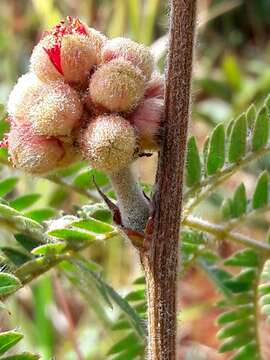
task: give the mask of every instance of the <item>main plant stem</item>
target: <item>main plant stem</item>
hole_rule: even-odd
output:
[[[196,11],[196,0],[171,0],[170,31],[170,39],[168,61],[168,67],[166,87],[166,114],[164,126],[164,139],[160,154],[157,174],[156,189],[153,204],[154,208],[152,230],[146,236],[146,245],[148,250],[141,249],[141,258],[145,271],[147,287],[148,307],[148,360],[176,360],[176,335],[177,331],[176,312],[176,288],[179,251],[179,233],[182,203],[183,185],[183,177],[187,136],[190,113],[190,98],[194,40]]]

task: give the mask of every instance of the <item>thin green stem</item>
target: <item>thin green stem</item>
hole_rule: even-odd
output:
[[[245,235],[235,232],[230,231],[227,227],[217,224],[210,223],[206,221],[192,216],[189,216],[184,219],[182,224],[188,226],[197,230],[202,231],[214,235],[217,239],[222,239],[226,237],[235,242],[242,245],[253,248],[257,251],[264,255],[265,257],[270,255],[270,245],[263,242],[257,241]]]
[[[259,215],[264,213],[270,210],[270,204],[267,204],[267,205],[263,207],[258,209],[254,209],[249,212],[242,215],[241,217],[237,218],[230,219],[230,220],[226,222],[226,228],[230,230],[231,230],[240,225],[248,219]],[[252,224],[248,224],[246,225],[250,225]]]

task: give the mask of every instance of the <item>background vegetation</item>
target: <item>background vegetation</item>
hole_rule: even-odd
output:
[[[96,279],[95,286],[89,280],[94,273],[102,271],[104,279],[115,289],[137,307],[140,314],[144,313],[143,283],[137,255],[125,241],[118,236],[113,236],[108,242],[95,244],[85,251],[73,270],[68,262],[63,264],[61,273],[56,269],[43,276],[8,300],[6,308],[0,312],[0,331],[17,328],[25,335],[17,349],[24,349],[41,354],[42,359],[88,359],[101,360],[109,358],[108,351],[118,354],[118,349],[112,346],[124,336],[118,329],[125,329],[127,323],[120,316],[119,306],[110,307],[111,302],[119,304],[119,298]],[[261,106],[270,92],[270,49],[269,44],[270,16],[270,2],[266,0],[199,0],[199,20],[196,62],[195,66],[192,133],[196,136],[200,150],[210,130],[223,121],[228,123],[248,108],[251,103]],[[77,16],[92,26],[104,32],[110,37],[126,35],[135,40],[152,46],[159,67],[163,72],[166,47],[167,16],[167,1],[163,0],[31,0],[0,0],[0,103],[5,103],[10,90],[20,75],[27,72],[30,54],[34,45],[43,32],[67,15]],[[179,305],[182,309],[179,319],[182,328],[178,344],[182,346],[181,359],[228,359],[217,352],[221,343],[216,337],[218,327],[215,322],[222,309],[215,305],[220,293],[213,281],[225,292],[220,273],[210,271],[215,264],[215,259],[205,256],[180,278],[181,290]],[[46,179],[30,178],[2,164],[0,171],[0,194],[16,209],[35,220],[46,220],[58,213],[76,214],[78,208],[89,203],[88,194],[96,199],[97,195],[92,183],[92,189],[86,190],[94,174],[80,164],[68,172]],[[254,193],[257,171],[269,170],[270,164],[269,157],[263,157],[256,164],[242,170],[228,180],[223,188],[214,192],[196,209],[196,215],[206,216],[214,222],[230,218],[237,218],[240,213],[232,214],[227,205],[235,199],[232,194],[240,183],[244,182],[248,197]],[[0,243],[2,254],[10,259],[9,267],[22,261],[22,253],[8,227],[0,227]],[[247,235],[259,240],[267,231],[270,214],[266,211],[258,218],[253,216],[248,225],[241,223],[240,228]],[[149,184],[153,182],[156,159],[141,160],[139,165],[142,182]],[[227,259],[238,247],[227,240],[226,236],[213,246],[217,258]],[[109,220],[109,216],[102,206],[98,209],[87,205],[82,211],[102,220]],[[265,353],[270,357],[269,329],[264,318],[260,325]],[[110,190],[104,174],[94,172],[99,184]],[[140,345],[131,331],[125,339],[127,345],[135,342],[140,350]],[[102,297],[97,289],[103,286],[110,295]],[[131,354],[120,359],[135,359],[136,355]],[[0,133],[5,131],[5,123],[1,122]],[[0,157],[5,163],[5,154],[1,151]],[[31,191],[31,197],[20,199]],[[204,274],[210,272],[210,281]],[[199,243],[203,247],[203,239],[198,239]],[[91,266],[84,259],[91,259]],[[138,278],[136,285],[129,285]],[[72,186],[65,185],[72,180]],[[259,266],[259,259],[253,267]],[[223,212],[218,211],[222,206]]]

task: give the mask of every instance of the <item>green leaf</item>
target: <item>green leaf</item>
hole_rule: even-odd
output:
[[[36,360],[40,359],[40,356],[36,354],[32,354],[27,352],[22,352],[24,353],[9,356],[7,357],[1,358],[1,360]]]
[[[232,357],[231,356],[231,360],[259,360],[259,358],[257,355],[259,350],[258,349],[257,344],[255,342],[251,343],[248,344],[238,352],[237,353],[237,354]]]
[[[80,188],[85,188],[90,189],[95,188],[95,187],[93,180],[94,178],[96,183],[99,187],[102,187],[108,184],[108,179],[106,175],[102,172],[95,169],[90,169],[92,170],[86,170],[81,172],[73,181],[74,185]]]
[[[219,352],[222,353],[232,351],[240,348],[243,346],[248,344],[249,343],[249,339],[244,332],[243,334],[230,338],[222,344],[223,345],[219,348]]]
[[[10,206],[19,211],[21,211],[31,206],[37,202],[40,199],[41,195],[39,194],[28,194],[26,195],[25,195],[18,197],[12,201],[10,202]]]
[[[252,269],[247,269],[242,271],[237,275],[233,278],[225,281],[225,286],[230,289],[233,293],[239,293],[248,291],[252,288],[254,279],[255,279],[256,275],[256,269],[250,268]]]
[[[209,146],[210,138],[208,135],[204,142],[203,147],[203,161],[205,165],[204,168],[205,166],[205,172],[207,168],[207,162],[208,150]]]
[[[25,263],[30,260],[31,260],[31,257],[28,255],[16,249],[9,247],[0,247],[1,250],[9,261],[11,261],[14,265],[19,266],[23,265]]]
[[[19,179],[16,177],[10,177],[0,181],[0,197],[2,197],[4,196],[13,190],[17,183]]]
[[[253,267],[257,268],[260,264],[260,260],[257,254],[257,253],[250,249],[245,249],[237,252],[232,256],[224,261],[224,265],[228,266],[245,267]]]
[[[246,191],[245,187],[243,183],[241,183],[236,190],[233,197],[232,202],[232,210],[234,217],[238,218],[239,217],[243,215],[246,212],[247,208],[247,202]]]
[[[107,295],[123,312],[126,316],[137,333],[144,340],[145,333],[144,329],[142,325],[142,321],[136,311],[130,306],[128,302],[119,295],[114,289],[101,279],[97,274],[87,267],[87,266],[84,262],[76,260],[77,261],[73,261],[81,270],[89,274],[99,285],[101,289],[105,290]]]
[[[269,198],[268,191],[268,175],[266,171],[265,171],[263,172],[262,172],[257,182],[253,196],[252,201],[252,205],[253,209],[257,209],[267,205],[268,201],[268,196]]]
[[[146,284],[145,277],[143,276],[140,277],[134,280],[133,284],[136,285],[144,285]]]
[[[29,252],[39,244],[36,240],[30,237],[23,234],[16,234],[15,237],[16,241],[28,251],[30,251]]]
[[[21,286],[21,284],[18,278],[17,278],[13,275],[5,273],[0,273],[0,296],[3,296],[8,295],[14,292],[20,288]]]
[[[221,212],[223,219],[228,220],[232,218],[233,214],[233,203],[232,199],[229,198],[224,200],[221,206]]]
[[[125,298],[125,300],[132,302],[134,301],[138,301],[145,300],[145,289],[140,289],[142,290],[133,291],[128,294]]]
[[[4,354],[7,351],[18,343],[23,337],[23,335],[22,334],[15,331],[8,331],[6,332],[1,332],[0,335],[0,355]]]
[[[10,126],[7,120],[5,119],[7,118],[3,118],[1,117],[5,116],[1,110],[0,117],[1,115],[0,126],[0,138],[1,140],[4,136],[6,132],[7,133],[10,127]]]
[[[58,229],[49,232],[48,235],[52,236],[69,241],[93,241],[97,240],[95,236],[85,231],[82,231],[70,229]]]
[[[231,55],[227,55],[224,57],[223,64],[223,68],[224,74],[229,85],[233,90],[237,92],[237,91],[241,90],[242,84],[242,76],[240,70],[238,62],[237,64],[237,59],[235,56]]]
[[[65,177],[63,178],[69,177],[73,175],[76,175],[79,171],[87,166],[87,163],[85,162],[77,162],[68,167],[57,171],[57,172],[54,173],[55,176],[60,177]]]
[[[85,220],[81,220],[77,222],[73,222],[71,225],[74,227],[82,228],[83,229],[99,234],[101,234],[113,231],[114,229],[114,227],[102,222],[92,218]]]
[[[254,104],[251,104],[246,113],[247,123],[249,128],[253,128],[254,126],[255,121],[256,119],[257,113],[256,108]]]
[[[13,218],[15,216],[19,216],[20,214],[21,213],[7,205],[3,204],[0,203],[0,215],[1,215],[6,218],[9,219],[9,218]]]
[[[24,215],[40,223],[49,219],[55,216],[56,214],[56,213],[55,209],[49,208],[41,208],[43,209],[31,210],[33,211],[29,211]]]
[[[211,262],[210,262],[202,256],[198,258],[197,262],[200,267],[204,270],[210,279],[225,296],[229,298],[232,295],[230,290],[228,288],[225,283],[231,279],[231,275],[226,271],[222,269],[220,269],[215,265]]]
[[[221,340],[222,339],[228,338],[242,333],[245,331],[245,332],[249,332],[250,327],[252,327],[254,322],[254,320],[253,318],[249,319],[250,318],[242,320],[237,320],[222,328],[217,334],[217,338]]]
[[[32,254],[39,255],[53,255],[60,254],[66,249],[67,245],[64,243],[49,243],[37,247],[32,250]]]
[[[236,162],[245,154],[246,150],[247,124],[245,114],[242,114],[235,122],[232,128],[230,137],[229,141],[228,158],[228,159],[230,163],[234,163]]]
[[[199,182],[201,178],[201,165],[199,153],[196,142],[194,136],[193,136],[189,138],[187,146],[187,150],[186,169],[186,183],[188,187],[191,187]]]
[[[76,177],[73,182],[75,186],[79,187],[80,188],[88,189],[89,187],[90,181],[92,181],[93,174],[92,176],[91,170],[85,170]]]
[[[267,144],[268,140],[269,132],[269,123],[270,119],[269,118],[268,110],[265,105],[260,111],[258,115],[257,116],[254,127],[252,141],[252,151],[256,151],[263,147]]]
[[[226,312],[225,312],[218,317],[217,322],[218,325],[222,325],[227,324],[233,322],[237,320],[241,320],[254,314],[254,306],[253,304],[250,304],[243,306],[238,309]]]
[[[34,220],[30,218],[26,217],[22,215],[17,215],[16,218],[17,226],[28,231],[28,229],[35,230],[33,229],[40,231],[44,231],[44,229],[42,225]]]
[[[223,167],[225,159],[225,132],[224,125],[222,124],[218,124],[212,133],[209,142],[207,154],[207,171],[208,175],[212,175],[213,174],[218,170]]]
[[[133,333],[131,333],[122,339],[114,345],[113,345],[111,349],[109,350],[108,355],[116,354],[131,348],[133,346],[137,346],[138,340],[135,334]]]

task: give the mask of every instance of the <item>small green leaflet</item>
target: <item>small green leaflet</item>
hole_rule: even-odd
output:
[[[234,122],[231,132],[229,141],[228,158],[228,159],[230,163],[234,163],[238,161],[245,154],[246,150],[247,132],[247,127],[246,116],[247,115],[243,114]]]
[[[259,150],[261,148],[266,145],[268,140],[269,134],[269,121],[270,121],[267,107],[265,105],[260,111],[257,117],[254,125],[252,141],[252,150],[255,151]]]
[[[208,175],[212,175],[213,174],[218,170],[223,167],[225,160],[225,132],[224,125],[219,123],[213,131],[209,140],[209,144],[208,147],[206,165],[207,163],[207,171]]]
[[[201,166],[200,157],[195,138],[193,136],[189,138],[187,146],[186,170],[186,186],[191,187],[200,182],[201,177]]]
[[[13,275],[6,273],[0,273],[0,297],[11,294],[12,293],[19,289],[21,286],[20,280]]]
[[[8,332],[4,332],[0,333],[0,355],[4,354],[7,351],[19,342],[23,337],[23,335],[22,334],[15,331],[6,331]]]
[[[2,197],[6,195],[13,190],[17,183],[19,179],[16,177],[10,177],[0,181],[0,197]]]
[[[25,195],[18,197],[10,202],[10,206],[19,211],[21,211],[31,206],[37,202],[40,199],[41,195],[39,194],[29,194]]]
[[[268,191],[268,175],[266,171],[264,171],[260,176],[258,179],[253,196],[252,203],[253,209],[257,209],[267,205],[268,201],[268,196],[269,198]]]

